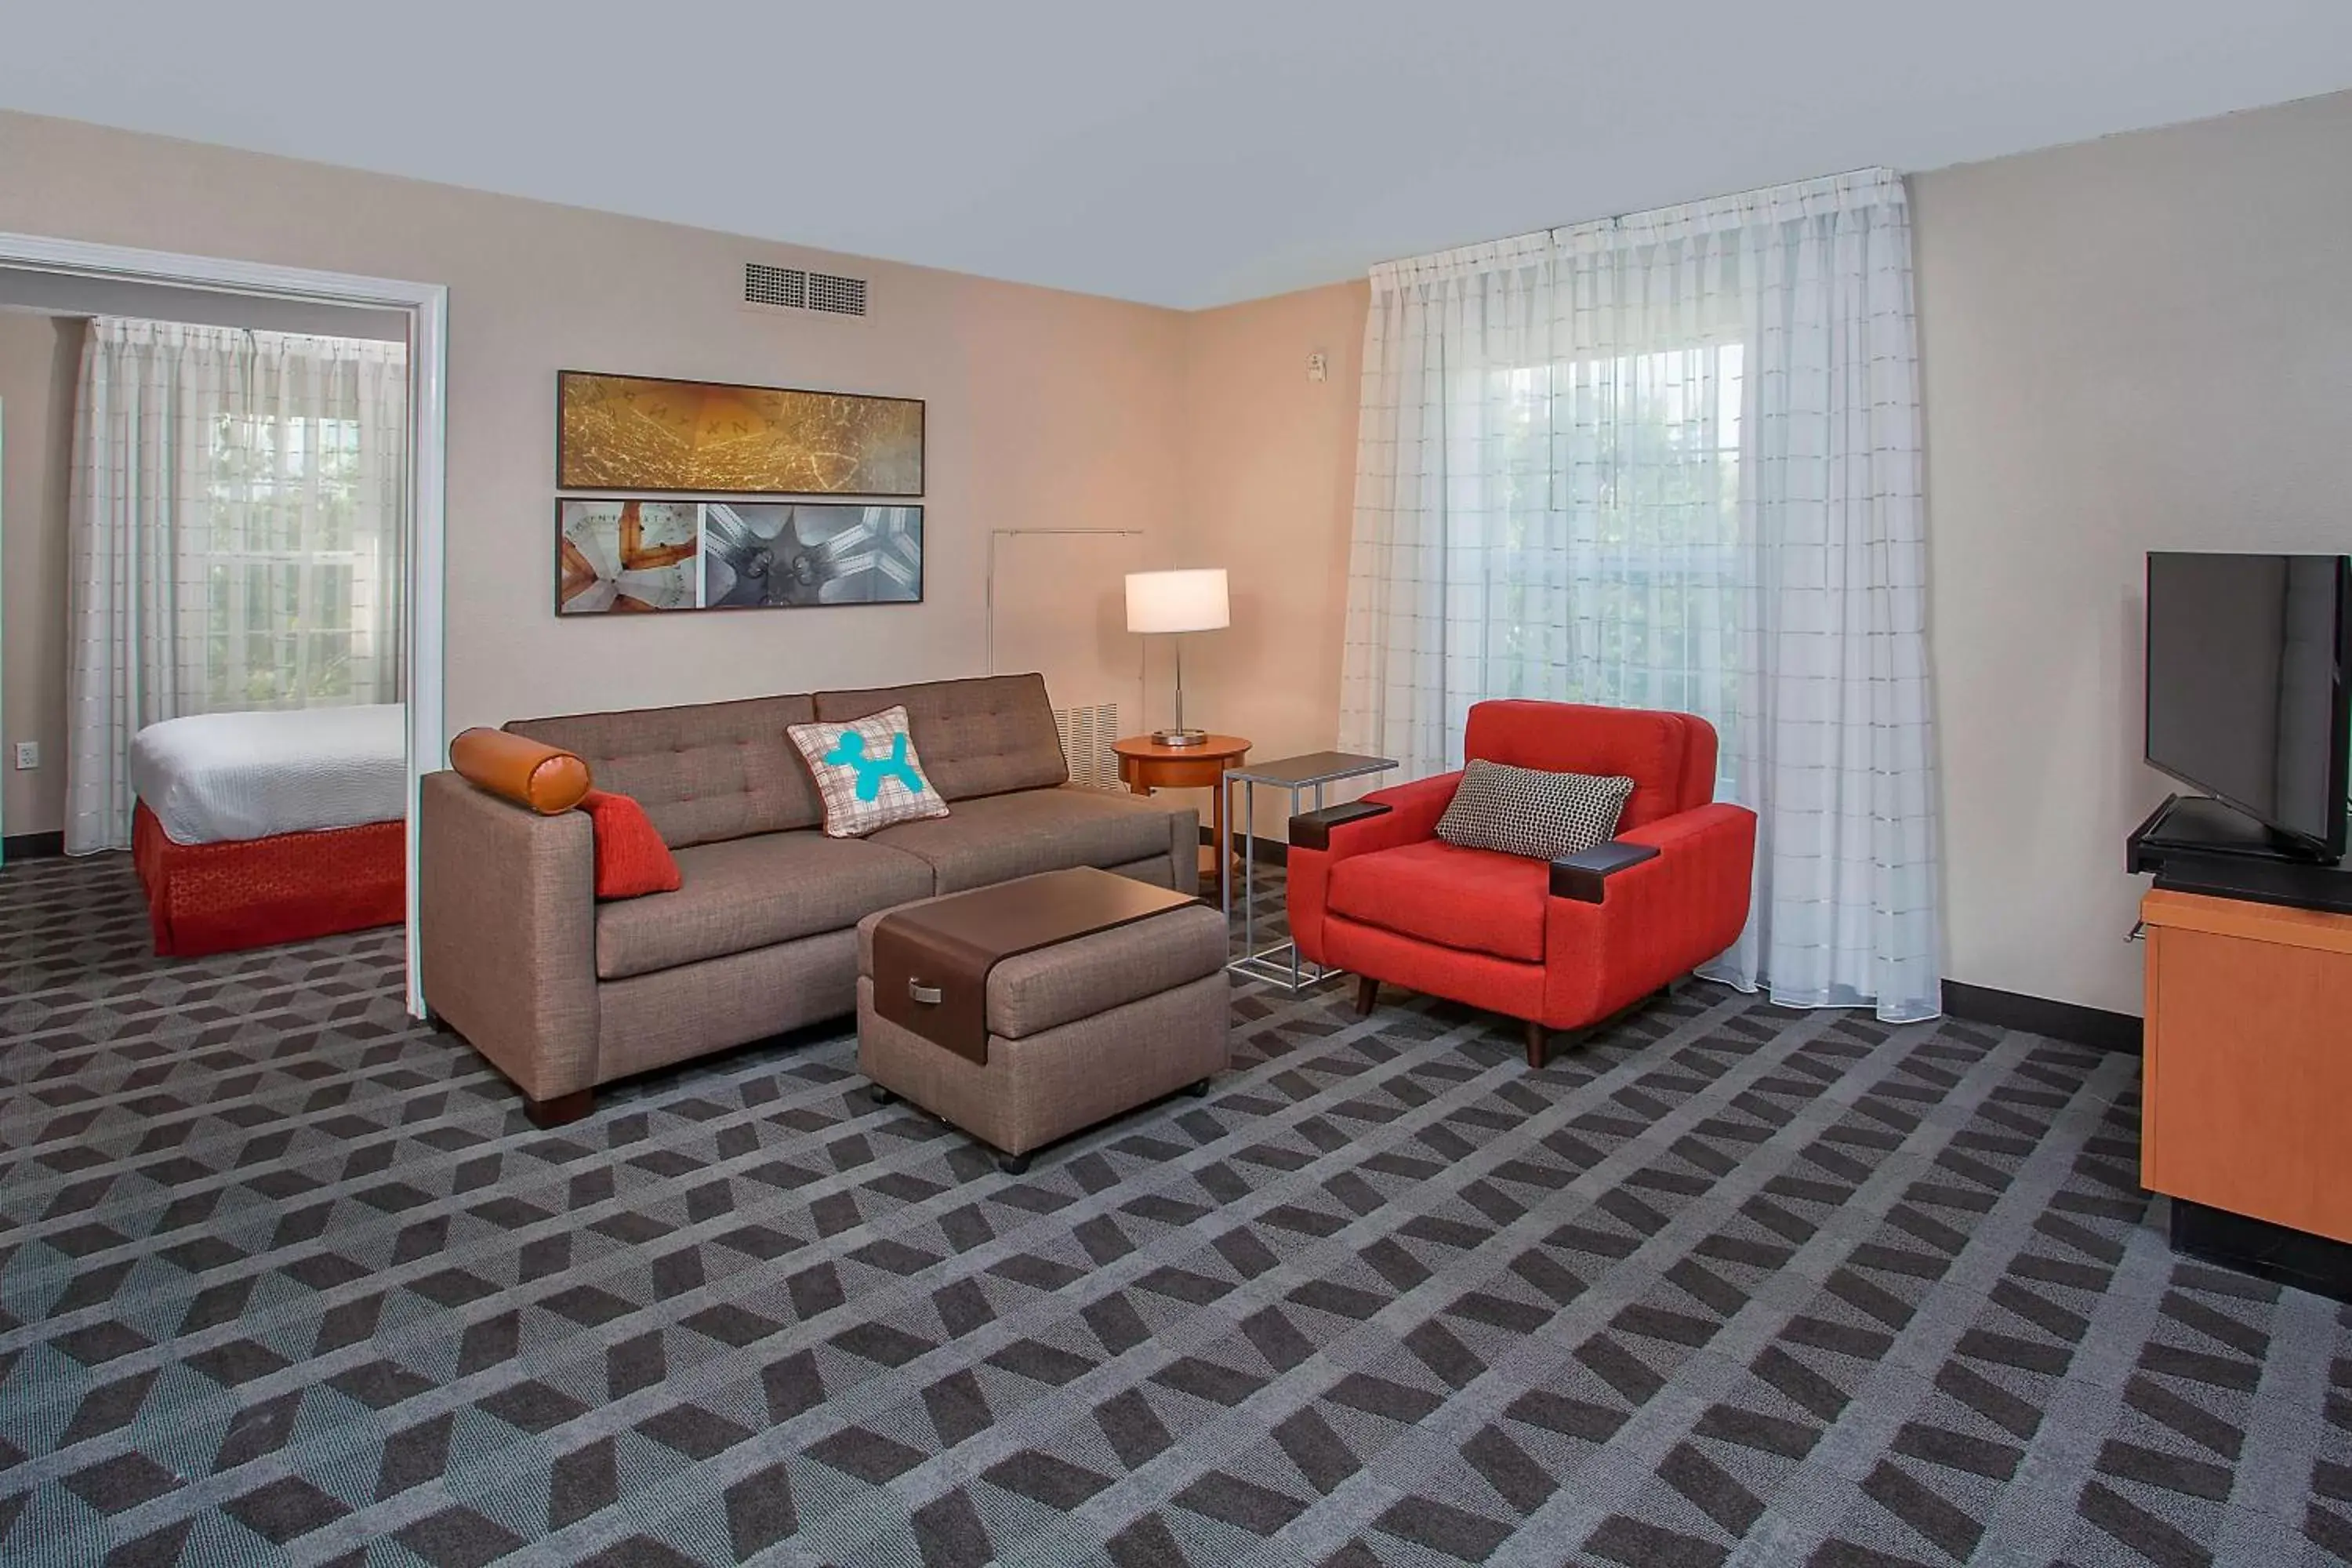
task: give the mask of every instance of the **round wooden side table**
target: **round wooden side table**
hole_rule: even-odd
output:
[[[1147,795],[1159,788],[1201,788],[1212,791],[1213,844],[1200,849],[1200,868],[1203,877],[1213,876],[1219,900],[1223,900],[1230,868],[1231,848],[1223,781],[1225,773],[1246,756],[1252,742],[1241,737],[1212,733],[1202,745],[1181,747],[1164,746],[1140,735],[1114,742],[1121,781],[1135,794]]]

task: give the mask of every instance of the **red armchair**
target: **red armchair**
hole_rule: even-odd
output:
[[[1717,749],[1714,728],[1694,715],[1527,700],[1492,700],[1473,706],[1467,719],[1465,756],[1548,771],[1629,776],[1635,782],[1614,839],[1553,863],[1444,843],[1434,831],[1462,776],[1456,772],[1374,792],[1360,801],[1290,819],[1287,902],[1291,931],[1303,956],[1360,975],[1359,1011],[1369,1011],[1383,981],[1523,1019],[1530,1067],[1544,1065],[1549,1031],[1582,1029],[1612,1017],[1729,948],[1746,925],[1750,901],[1757,817],[1743,806],[1712,803]]]

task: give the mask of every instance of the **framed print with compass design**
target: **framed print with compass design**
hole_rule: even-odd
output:
[[[562,616],[718,609],[914,604],[924,601],[922,506],[800,501],[770,503],[569,498],[557,501],[557,613]]]
[[[920,497],[924,489],[925,404],[915,399],[562,371],[558,386],[557,488],[671,493]]]
[[[557,611],[560,616],[664,612],[700,607],[701,508],[694,503],[616,500],[565,500],[557,503]]]

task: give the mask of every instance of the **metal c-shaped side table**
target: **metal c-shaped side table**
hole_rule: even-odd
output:
[[[1327,784],[1389,771],[1398,766],[1393,760],[1355,753],[1322,752],[1233,769],[1223,775],[1227,799],[1226,821],[1239,825],[1244,844],[1239,893],[1244,913],[1243,956],[1228,963],[1230,972],[1282,987],[1296,994],[1342,973],[1314,963],[1303,965],[1294,942],[1286,942],[1258,951],[1255,942],[1254,877],[1255,857],[1255,789],[1260,784],[1286,790],[1289,795],[1289,816],[1299,815],[1302,793],[1312,788],[1316,810],[1324,807]],[[1226,879],[1224,908],[1229,922],[1235,893],[1231,879]],[[1237,785],[1244,793],[1237,812],[1229,796]]]

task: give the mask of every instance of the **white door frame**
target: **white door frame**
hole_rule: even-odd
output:
[[[57,273],[191,287],[258,297],[405,311],[410,320],[410,542],[406,555],[405,670],[407,674],[406,1004],[413,1016],[425,1016],[419,971],[419,806],[421,778],[444,764],[444,635],[446,334],[446,286],[0,232],[0,264]]]

